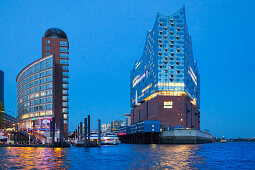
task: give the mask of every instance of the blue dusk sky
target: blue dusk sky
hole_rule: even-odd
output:
[[[70,131],[74,130],[79,122],[89,113],[92,117],[92,124],[96,129],[96,119],[101,118],[103,123],[109,123],[113,120],[123,119],[123,114],[130,112],[129,94],[130,74],[136,59],[140,58],[144,47],[146,32],[153,27],[157,12],[167,15],[173,14],[185,4],[189,32],[192,36],[194,57],[198,60],[198,65],[201,76],[201,130],[208,129],[216,136],[225,136],[229,138],[244,137],[255,137],[255,111],[254,106],[255,100],[254,83],[255,85],[254,66],[255,61],[254,52],[254,32],[255,28],[254,17],[254,1],[216,0],[156,0],[79,0],[35,0],[17,1],[7,0],[1,0],[0,5],[0,69],[5,72],[5,107],[7,112],[16,116],[16,76],[28,64],[41,57],[41,38],[49,27],[58,27],[65,31],[70,43],[70,114],[69,127]]]

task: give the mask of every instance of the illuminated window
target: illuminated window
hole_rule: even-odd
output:
[[[177,31],[180,31],[180,28],[178,26]]]
[[[63,114],[63,118],[66,119],[68,118],[68,115],[67,114]]]
[[[68,124],[68,120],[64,120],[64,124]]]
[[[163,34],[163,31],[160,31],[159,33],[160,35]]]
[[[174,25],[174,23],[171,23],[172,28]]]
[[[161,26],[163,26],[163,23],[161,22],[158,24]]]
[[[170,31],[170,35],[173,35],[173,31]]]
[[[173,102],[171,101],[164,101],[164,108],[172,108],[173,106]]]
[[[170,22],[173,22],[173,19],[170,19]]]
[[[164,30],[167,30],[167,27],[164,27]]]

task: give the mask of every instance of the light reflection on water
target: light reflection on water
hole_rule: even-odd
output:
[[[16,169],[54,169],[58,168],[71,169],[79,169],[83,168],[90,169],[162,169],[166,168],[175,169],[206,169],[225,168],[223,169],[251,168],[255,168],[255,143],[247,143],[242,143],[211,144],[195,145],[143,145],[121,144],[117,146],[103,146],[100,148],[78,148],[74,147],[61,149],[62,148],[57,148],[53,149],[49,148],[0,148],[0,169],[8,169],[12,168]]]

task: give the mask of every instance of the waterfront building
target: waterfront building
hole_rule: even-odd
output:
[[[116,133],[116,135],[119,131],[121,127],[121,124],[124,122],[121,120],[114,120],[116,121],[111,121],[111,132]]]
[[[111,124],[102,124],[101,127],[101,131],[102,133],[111,132]]]
[[[0,122],[1,120],[0,125],[0,129],[13,128],[17,127],[16,126],[17,120],[18,119],[14,117],[7,114],[8,113],[2,113],[4,114],[0,114]]]
[[[198,69],[197,62],[193,57],[191,36],[188,32],[184,5],[179,11],[169,16],[165,16],[159,13],[157,15],[153,28],[147,32],[144,50],[140,59],[136,61],[130,75],[130,94],[131,116],[131,124],[142,122],[148,120],[155,120],[160,121],[162,127],[169,129],[176,128],[185,128],[200,129],[200,75]]]
[[[67,138],[68,134],[68,107],[69,109],[68,100],[68,89],[69,80],[68,82],[69,62],[69,44],[67,36],[64,31],[58,28],[51,28],[47,30],[42,38],[42,57],[28,65],[19,73],[16,80],[17,84],[17,104],[19,128],[31,129],[34,121],[36,130],[44,130],[49,131],[50,127],[50,122],[53,116],[55,117],[56,126],[56,130],[63,129],[64,137]]]
[[[4,106],[4,73],[1,69],[0,72],[0,101]]]

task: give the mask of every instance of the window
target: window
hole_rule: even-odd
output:
[[[181,63],[178,61],[176,61],[176,64],[179,65]]]
[[[163,33],[163,31],[160,31],[159,34],[162,35]]]
[[[171,23],[172,28],[174,25],[174,23]]]
[[[64,120],[64,124],[68,124],[68,120]]]
[[[163,23],[161,22],[158,24],[161,26],[163,26]]]
[[[60,47],[60,51],[63,52],[68,52],[68,48],[66,47]]]
[[[67,107],[68,106],[68,102],[62,102],[62,106]]]
[[[45,46],[46,51],[47,50],[47,46]]]
[[[177,73],[180,73],[180,70],[177,70]]]
[[[171,66],[171,69],[174,69],[174,66]]]
[[[173,19],[170,19],[170,22],[173,22]]]
[[[164,108],[172,108],[173,106],[173,102],[171,101],[164,101]]]
[[[163,45],[161,44],[158,45],[161,47],[163,47]]]
[[[67,114],[63,114],[63,118],[66,119],[68,118],[68,115]]]
[[[68,94],[68,90],[63,90],[62,93],[64,94]]]
[[[68,96],[62,96],[62,100],[68,100]]]
[[[68,72],[63,72],[63,76],[66,77],[68,77]]]
[[[164,30],[167,30],[167,27],[164,27]]]
[[[171,40],[172,45],[174,42],[174,40]]]
[[[165,48],[165,52],[169,51],[168,50],[168,48]]]
[[[177,49],[177,52],[180,52],[180,49]]]
[[[68,46],[68,42],[66,41],[60,41],[60,46]]]
[[[68,66],[63,66],[63,70],[68,70]]]
[[[68,83],[68,78],[63,78],[63,82]]]
[[[173,48],[173,44],[170,44],[170,47]]]
[[[60,64],[68,64],[68,60],[66,60],[60,59]]]
[[[160,67],[161,70],[163,66],[162,65],[158,66]]]
[[[164,35],[164,38],[167,39],[167,37],[168,36]]]
[[[48,46],[48,50],[50,50],[50,46]]]
[[[176,38],[178,41],[180,37],[178,36],[176,36]]]
[[[173,35],[173,31],[170,31],[170,35]]]
[[[180,28],[178,26],[177,31],[180,31]]]
[[[64,89],[68,89],[68,84],[62,84],[62,86]]]
[[[174,56],[174,53],[171,53],[171,56]]]
[[[45,44],[47,44],[48,40],[45,40]]]
[[[48,40],[48,44],[50,44],[50,40]]]
[[[68,113],[68,108],[62,108],[62,112],[64,113]]]
[[[64,53],[60,53],[60,58],[68,58],[68,54]]]
[[[161,55],[162,57],[162,53],[161,52],[158,53],[160,57]]]

